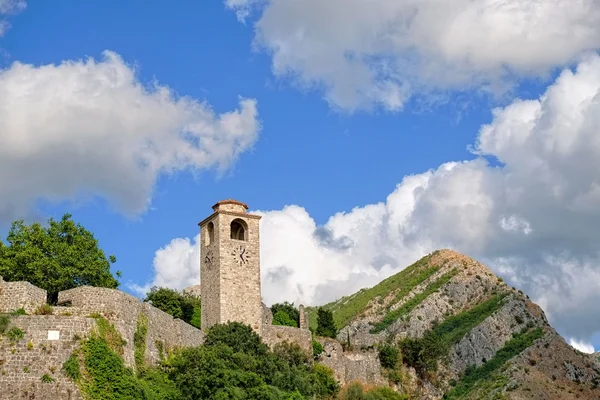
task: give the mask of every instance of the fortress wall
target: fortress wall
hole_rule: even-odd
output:
[[[265,343],[271,347],[278,343],[285,342],[295,342],[304,350],[312,354],[312,336],[310,330],[296,328],[287,326],[269,325],[263,325],[262,330],[262,338]]]
[[[79,340],[85,338],[96,324],[94,319],[75,316],[70,317],[51,315],[44,316],[22,316],[12,317],[10,327],[16,326],[25,332],[24,338],[14,343],[4,336],[0,336],[0,358],[1,362],[0,385],[0,399],[34,398],[39,400],[62,399],[81,399],[78,389],[61,370],[63,364],[79,345]],[[40,378],[45,374],[51,376],[55,381],[51,383],[43,383]]]
[[[359,381],[370,384],[385,385],[387,384],[386,380],[382,377],[380,363],[378,357],[377,352],[373,351],[363,352],[344,352],[340,343],[334,340],[319,337],[318,341],[323,345],[324,349],[323,353],[319,356],[319,362],[325,365],[333,370],[336,379],[343,385],[352,381]]]
[[[46,304],[47,299],[47,295],[46,291],[35,286],[28,282],[5,282],[0,276],[0,313],[7,313],[23,307],[27,313],[32,313],[35,309],[44,304]]]
[[[200,330],[179,319],[175,319],[171,315],[156,308],[147,303],[142,303],[142,308],[144,313],[148,319],[148,329],[146,337],[146,361],[154,364],[161,360],[161,351],[158,347],[162,346],[162,352],[166,355],[166,351],[178,347],[189,347],[201,345],[204,341],[204,333]]]

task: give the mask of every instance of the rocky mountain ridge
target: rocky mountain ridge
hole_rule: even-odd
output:
[[[386,344],[404,349],[403,360],[398,372],[402,379],[395,378],[399,389],[417,399],[463,398],[469,399],[600,399],[600,362],[597,356],[582,353],[570,346],[549,324],[544,312],[522,292],[507,285],[488,268],[475,260],[451,250],[439,250],[423,258],[399,273],[375,286],[323,306],[332,311],[340,329],[337,339],[352,351],[366,350]],[[435,341],[435,368],[424,371],[419,363],[428,351],[426,342]],[[410,345],[420,349],[413,354]]]

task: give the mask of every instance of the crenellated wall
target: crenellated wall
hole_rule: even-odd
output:
[[[16,310],[22,308],[28,313],[32,313],[35,309],[44,304],[46,304],[47,298],[47,293],[46,291],[35,286],[28,282],[6,282],[0,275],[0,313],[8,313]]]

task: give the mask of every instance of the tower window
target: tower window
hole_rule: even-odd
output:
[[[246,240],[246,233],[247,227],[246,223],[242,220],[240,219],[236,219],[231,222],[231,239],[242,240]]]
[[[214,241],[214,226],[213,222],[209,222],[207,225],[207,230],[206,245],[209,245],[213,243]]]

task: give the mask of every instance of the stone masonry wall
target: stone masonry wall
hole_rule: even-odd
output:
[[[25,309],[27,313],[31,313],[41,305],[45,304],[47,299],[46,291],[35,286],[28,282],[5,282],[0,276],[0,313],[7,313],[21,308]]]
[[[323,345],[324,351],[320,356],[318,361],[323,364],[332,369],[337,380],[343,385],[352,381],[359,381],[370,384],[383,385],[387,384],[386,380],[381,376],[381,369],[376,351],[350,352],[344,352],[340,343],[334,340],[323,338],[316,339]]]
[[[310,331],[306,329],[294,328],[295,327],[272,325],[264,325],[262,329],[262,340],[271,347],[278,343],[284,342],[286,341],[291,343],[294,342],[298,344],[303,350],[312,354],[312,336]]]
[[[98,313],[104,316],[115,325],[127,343],[124,347],[124,359],[127,366],[134,366],[134,334],[136,330],[138,320],[143,313],[148,319],[148,329],[146,339],[146,361],[154,364],[160,360],[160,351],[157,346],[162,346],[164,350],[185,346],[196,346],[204,343],[204,335],[202,331],[144,302],[135,297],[115,289],[83,286],[65,291],[59,293],[59,304],[70,303],[73,315],[87,316]],[[157,345],[157,341],[162,343]]]
[[[76,316],[66,316],[46,315],[44,316],[20,316],[12,317],[10,327],[16,326],[25,332],[24,338],[14,343],[4,336],[0,337],[0,399],[30,399],[43,400],[66,399],[81,399],[78,388],[61,371],[62,365],[79,345],[79,341],[87,336],[96,323],[94,319]],[[55,380],[51,383],[44,383],[40,379],[45,373]]]

